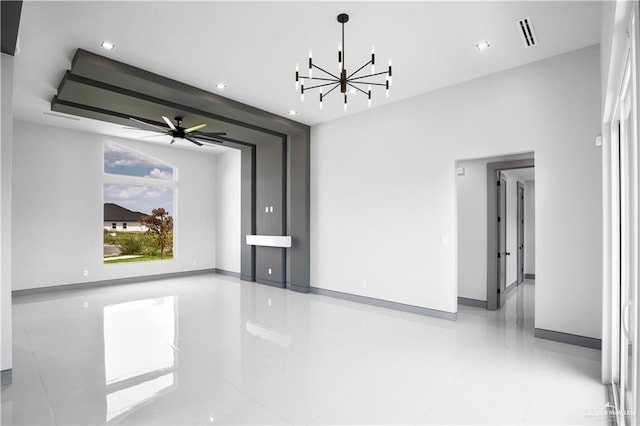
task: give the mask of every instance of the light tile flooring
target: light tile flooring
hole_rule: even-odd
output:
[[[457,322],[447,321],[309,294],[302,294],[244,282],[222,275],[200,275],[187,278],[19,297],[14,300],[14,384],[2,388],[2,424],[506,424],[605,424],[606,420],[596,414],[604,408],[605,392],[599,381],[600,351],[533,338],[533,299],[535,286],[527,282],[512,293],[505,307],[496,313],[460,305]]]

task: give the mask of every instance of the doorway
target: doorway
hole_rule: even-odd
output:
[[[497,310],[504,304],[510,290],[514,289],[519,283],[520,268],[517,255],[520,251],[518,243],[518,236],[522,231],[522,274],[524,279],[525,274],[526,240],[524,229],[518,229],[519,220],[523,221],[521,227],[526,228],[524,200],[526,200],[526,182],[531,181],[533,190],[534,172],[533,174],[534,161],[532,157],[521,160],[493,162],[487,164],[487,287],[487,310]],[[518,182],[523,186],[523,206],[522,217],[518,217]],[[501,211],[503,202],[501,198],[504,193],[506,209]],[[506,181],[506,188],[501,190],[502,180]],[[534,278],[535,274],[532,270],[529,277]],[[506,244],[502,244],[502,238],[506,239]],[[501,232],[502,227],[506,228]]]
[[[498,157],[458,160],[456,164],[458,279],[458,304],[496,310],[500,305],[498,290],[503,297],[526,279],[535,279],[535,217],[534,210],[535,192],[533,152]],[[498,192],[502,188],[504,196],[500,206]],[[518,182],[521,191],[518,197]],[[501,175],[503,183],[499,185]],[[503,212],[498,214],[499,207]]]
[[[497,171],[496,182],[497,186],[496,190],[497,204],[496,220],[497,224],[497,280],[498,308],[502,307],[512,290],[525,281],[525,253],[530,251],[533,255],[534,243],[530,244],[530,250],[526,250],[525,243],[525,228],[527,224],[525,220],[525,193],[529,192],[533,195],[535,188],[535,181],[534,168],[530,166],[515,168],[506,168]],[[533,262],[530,262],[530,267],[528,275],[530,279],[534,278]],[[534,221],[533,209],[530,204],[531,217],[526,220]]]

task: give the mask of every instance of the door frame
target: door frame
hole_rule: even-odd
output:
[[[640,110],[638,106],[638,91],[637,74],[640,69],[637,47],[640,41],[639,20],[639,7],[637,2],[616,2],[612,9],[616,24],[612,31],[612,37],[607,59],[609,64],[605,90],[606,95],[603,106],[602,135],[603,157],[603,252],[602,383],[612,386],[615,396],[622,397],[615,392],[616,384],[623,382],[620,373],[626,348],[621,340],[621,317],[625,316],[634,327],[632,366],[636,374],[632,377],[633,389],[633,399],[628,406],[620,405],[620,399],[616,397],[616,408],[630,410],[634,415],[630,420],[636,422],[635,410],[640,406],[640,396],[637,391],[640,380],[640,372],[638,368],[638,292],[638,264],[640,260],[638,253],[638,204],[639,192],[638,165],[640,161],[638,146],[638,124],[640,120]],[[625,195],[630,195],[627,205],[632,205],[634,209],[630,222],[632,235],[628,236],[629,241],[623,242],[621,237],[619,209],[626,204],[621,202],[619,189],[621,163],[619,159],[622,155],[617,134],[617,121],[620,117],[620,106],[621,96],[625,83],[625,71],[629,67],[631,107],[632,130],[630,158],[631,174],[629,181],[635,186]],[[627,267],[631,275],[631,282],[635,289],[633,314],[621,310],[620,274]],[[633,249],[624,254],[621,250],[624,243]],[[623,413],[618,411],[618,421],[625,421]]]
[[[525,226],[524,222],[525,218],[524,207],[525,187],[523,183],[517,180],[517,251],[517,286],[524,281],[524,234]]]
[[[534,153],[531,153],[531,158],[516,160],[487,163],[487,269],[487,310],[495,310],[499,309],[498,288],[498,269],[496,260],[498,248],[497,245],[497,235],[498,231],[497,220],[497,202],[496,179],[497,173],[501,170],[524,168],[534,167]]]
[[[496,266],[498,271],[497,277],[498,281],[497,286],[498,290],[497,295],[499,308],[503,306],[506,300],[507,280],[507,255],[508,257],[507,236],[508,231],[507,222],[507,203],[508,199],[507,188],[507,181],[505,175],[499,170],[496,175],[496,180],[497,186],[494,186],[497,199],[496,205],[497,225],[497,232],[496,236],[497,252]]]

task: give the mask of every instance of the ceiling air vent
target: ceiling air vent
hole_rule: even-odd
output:
[[[532,23],[530,17],[521,18],[517,23],[525,47],[529,47],[533,46],[537,44],[537,42]]]

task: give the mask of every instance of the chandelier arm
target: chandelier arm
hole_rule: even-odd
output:
[[[311,77],[299,77],[302,79],[311,80],[328,81],[332,82],[336,82],[336,83],[340,81],[340,79],[329,78]]]
[[[388,71],[384,71],[378,73],[366,75],[358,77],[351,78],[350,80],[354,80],[366,78],[375,76],[380,75],[388,74]]]
[[[372,61],[370,59],[369,62],[366,63],[357,70],[349,75],[347,78],[348,79],[350,79],[359,72],[367,66],[371,64]]]
[[[339,80],[339,77],[330,72],[327,71],[322,68],[317,66],[314,64],[312,64],[313,67],[336,79],[337,80]]]
[[[351,87],[359,91],[368,96],[369,94],[369,93],[363,90],[356,86],[355,86],[349,82],[347,84]]]
[[[305,87],[303,90],[305,91],[313,89],[327,86],[335,84],[338,84],[336,83],[332,81],[333,82],[318,85],[310,87]]]
[[[388,85],[381,83],[367,82],[363,82],[349,81],[348,84],[364,84],[369,85],[386,87]]]
[[[322,96],[325,97],[334,90],[341,85],[339,84],[341,83],[338,83],[326,93]]]

